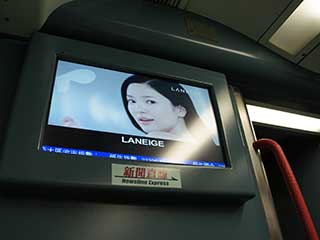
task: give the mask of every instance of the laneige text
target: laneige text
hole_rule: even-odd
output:
[[[130,144],[144,145],[149,146],[160,147],[164,147],[164,141],[158,140],[148,139],[132,137],[127,137],[122,136],[121,139],[122,143]]]

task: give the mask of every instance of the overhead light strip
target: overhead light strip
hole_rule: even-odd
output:
[[[311,41],[320,33],[320,0],[304,0],[289,17],[283,24],[274,34],[270,39],[269,42],[292,55],[296,55]]]
[[[261,123],[276,126],[306,131],[311,132],[320,133],[320,118],[316,118],[303,115],[296,114],[263,107],[252,105],[247,105],[247,108],[250,119],[253,122]]]

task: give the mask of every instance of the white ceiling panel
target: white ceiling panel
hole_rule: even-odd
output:
[[[276,46],[271,43],[270,40],[272,37],[277,31],[286,21],[290,16],[297,8],[301,3],[304,0],[293,0],[290,4],[282,14],[266,32],[260,40],[259,43],[265,46],[276,53],[282,56],[295,63],[299,63],[312,49],[316,47],[316,46],[320,41],[320,34],[319,36],[315,38],[299,51],[295,54],[291,54]],[[297,26],[295,30],[302,34],[306,27],[303,27]],[[288,42],[288,46],[292,43]],[[291,39],[287,40],[290,41],[294,41]]]
[[[306,68],[315,72],[320,73],[320,43],[308,56],[304,58],[304,60],[299,64],[302,66]],[[320,96],[320,93],[319,94]]]
[[[217,21],[246,35],[255,40],[258,40],[269,27],[289,4],[292,0],[243,0],[239,1],[231,0],[190,0],[186,7],[186,10],[202,15]]]

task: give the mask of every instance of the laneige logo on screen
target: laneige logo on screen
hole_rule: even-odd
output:
[[[164,147],[164,141],[151,139],[140,138],[132,137],[126,137],[122,136],[121,139],[122,143],[129,144],[133,144],[149,146],[158,147]]]
[[[171,87],[171,91],[175,92],[184,93],[188,93],[188,91],[186,89],[174,87]]]

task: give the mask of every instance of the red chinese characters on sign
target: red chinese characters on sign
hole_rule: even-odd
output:
[[[165,169],[161,169],[145,167],[132,167],[126,166],[124,169],[124,171],[123,176],[129,178],[140,178],[155,179],[164,180],[168,179],[168,171]]]
[[[126,177],[130,178],[134,177],[134,169],[136,168],[132,167],[125,167],[123,176]]]
[[[145,178],[146,174],[146,168],[141,167],[137,167],[135,173],[135,177],[138,178]]]
[[[154,179],[156,178],[156,169],[154,168],[148,168],[147,174],[147,178]]]
[[[157,179],[162,179],[163,180],[168,179],[168,175],[167,171],[163,169],[159,169],[157,173]]]

